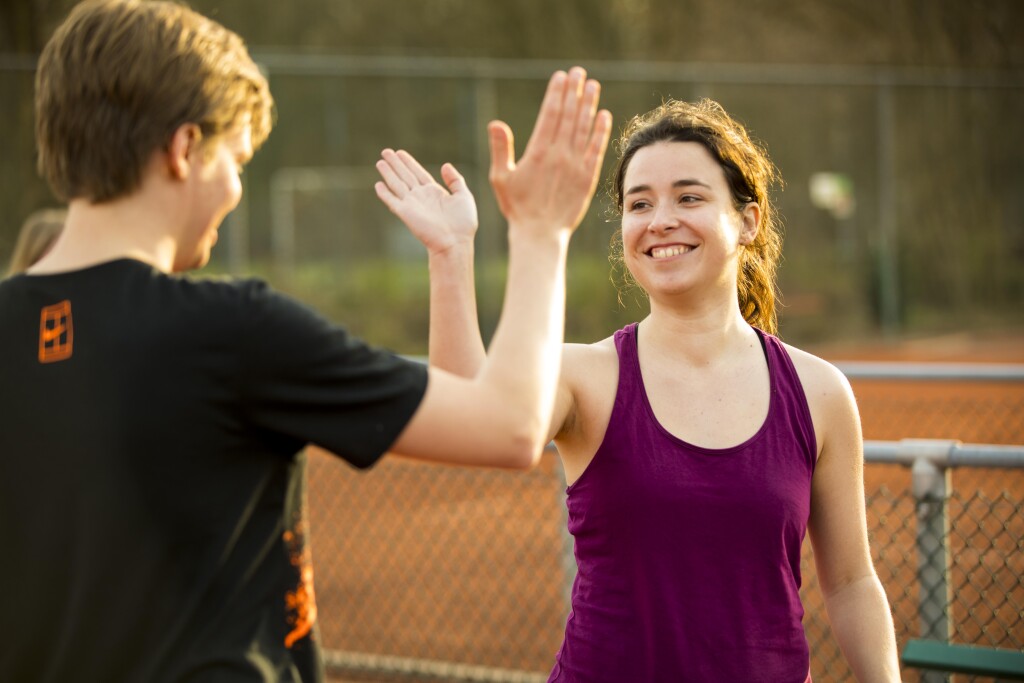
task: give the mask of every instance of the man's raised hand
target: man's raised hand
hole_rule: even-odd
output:
[[[490,179],[499,206],[510,225],[510,230],[522,230],[529,234],[541,234],[546,231],[571,233],[583,219],[594,193],[611,130],[611,115],[607,110],[597,111],[600,89],[599,82],[587,78],[585,70],[574,66],[568,73],[557,71],[549,82],[532,135],[521,158],[515,162],[513,133],[507,124],[497,120],[488,125],[491,153]]]

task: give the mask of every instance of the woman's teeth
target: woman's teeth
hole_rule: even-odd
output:
[[[673,246],[669,247],[656,247],[651,250],[651,256],[656,259],[666,258],[682,254],[690,251],[694,248],[690,246]]]

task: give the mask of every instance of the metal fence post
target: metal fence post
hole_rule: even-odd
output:
[[[916,529],[916,547],[918,555],[919,615],[921,638],[949,642],[949,611],[951,596],[949,584],[950,557],[948,547],[949,526],[948,499],[951,488],[949,464],[951,453],[957,442],[932,440],[903,440],[900,445],[912,456],[912,490],[916,503],[917,522]],[[925,671],[920,679],[924,683],[944,683],[949,680],[946,674]]]

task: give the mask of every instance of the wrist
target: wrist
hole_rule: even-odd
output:
[[[534,248],[547,248],[552,247],[567,249],[571,237],[574,232],[573,227],[565,226],[552,229],[550,224],[536,224],[525,222],[521,223],[509,223],[508,236],[509,246],[522,245]]]
[[[474,242],[470,241],[453,243],[442,249],[432,249],[428,251],[428,266],[431,272],[431,278],[436,273],[441,273],[454,270],[462,270],[468,268],[472,271],[475,255]]]
[[[467,237],[455,237],[442,243],[434,245],[427,245],[428,256],[431,260],[435,259],[458,258],[467,254],[472,256],[474,249],[474,240],[475,234]]]

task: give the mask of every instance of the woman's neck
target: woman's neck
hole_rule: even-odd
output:
[[[705,300],[688,305],[682,305],[677,300],[670,305],[651,299],[651,314],[640,323],[640,335],[646,348],[655,353],[676,356],[681,355],[697,365],[712,365],[719,359],[731,357],[738,348],[749,344],[751,336],[755,334],[740,312],[734,291],[726,303]]]

